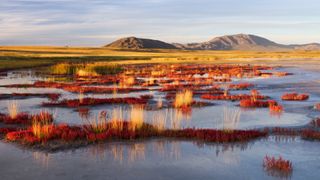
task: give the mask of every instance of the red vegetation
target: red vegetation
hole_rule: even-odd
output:
[[[240,83],[238,84],[231,84],[229,85],[229,89],[238,90],[244,90],[254,87],[254,84],[248,83]]]
[[[146,104],[147,102],[147,100],[146,99],[131,97],[127,97],[123,98],[107,98],[103,99],[93,98],[84,98],[80,101],[79,99],[73,99],[67,100],[67,99],[57,102],[46,102],[41,105],[46,106],[53,106],[72,107],[89,106],[93,105],[110,104]]]
[[[61,95],[62,94],[54,93],[13,93],[11,94],[0,94],[0,99],[9,99],[13,97],[15,98],[19,98],[36,97],[45,97],[53,101],[55,101],[59,99]]]
[[[260,101],[258,100],[256,101],[252,99],[244,99],[240,101],[240,107],[244,107],[249,108],[255,107],[259,108],[266,107],[270,107],[268,106],[275,104],[273,103],[277,103],[276,102],[272,100],[264,101]]]
[[[66,141],[70,142],[76,140],[82,140],[86,142],[92,142],[109,140],[116,139],[135,139],[142,138],[159,137],[180,138],[190,140],[198,140],[208,142],[232,142],[247,141],[256,138],[262,137],[267,135],[267,132],[260,131],[254,130],[239,130],[229,131],[209,129],[194,129],[172,130],[167,130],[159,131],[153,126],[149,124],[143,123],[141,128],[132,131],[130,127],[130,123],[125,121],[119,121],[118,124],[121,123],[121,129],[113,129],[111,123],[107,123],[107,129],[102,132],[96,133],[88,128],[87,129],[87,125],[81,126],[71,126],[63,124],[61,125],[52,125],[49,135],[42,139],[38,138],[33,135],[31,127],[30,129],[10,132],[7,133],[6,138],[9,141],[14,141],[18,142],[22,144],[27,144],[32,145],[36,143],[45,143],[51,140],[59,140]]]
[[[291,175],[293,170],[292,163],[291,161],[283,159],[281,156],[278,158],[273,157],[269,156],[265,156],[264,160],[263,161],[263,166],[265,170],[266,171],[267,171],[269,175],[279,177],[287,177]]]
[[[44,118],[49,121],[53,121],[53,115],[49,113],[44,111],[34,115],[23,112],[18,114],[17,115],[15,118],[13,118],[8,115],[0,115],[0,122],[2,122],[6,124],[31,124],[32,122],[32,120],[39,121],[44,120]]]
[[[290,136],[294,136],[298,135],[300,131],[298,130],[293,129],[289,128],[273,127],[275,128],[272,128],[271,132],[273,135],[277,135]]]
[[[308,140],[320,140],[320,133],[319,131],[311,130],[304,130],[303,132],[302,130],[301,137]]]
[[[270,112],[277,113],[281,113],[283,110],[283,106],[282,105],[274,104],[270,104],[269,108]]]
[[[274,75],[280,77],[291,75],[294,73],[282,72],[273,72]]]
[[[6,87],[26,88],[53,88],[62,89],[69,92],[78,93],[82,92],[83,93],[114,93],[112,92],[116,91],[119,93],[126,93],[140,91],[145,91],[149,89],[145,88],[123,88],[103,87],[83,86],[82,86],[77,83],[72,83],[74,84],[68,83],[49,82],[43,81],[38,81],[33,84],[15,84],[3,86]]]
[[[245,94],[229,95],[217,95],[205,94],[201,96],[202,99],[215,100],[226,100],[237,101],[245,99],[250,99],[253,97],[250,95]],[[265,99],[269,97],[265,96],[259,95],[255,98],[260,99]]]
[[[12,128],[8,127],[10,128],[7,127],[3,127],[5,128],[0,128],[0,136],[3,135],[5,135],[10,132],[17,131],[17,128],[10,127]]]
[[[143,99],[148,100],[153,98],[153,95],[145,94],[147,95],[141,95],[140,98]]]
[[[0,122],[2,122],[6,124],[30,124],[32,119],[32,115],[23,112],[18,114],[17,115],[15,118],[10,117],[12,116],[6,115],[1,115],[0,118]]]
[[[304,101],[309,99],[309,95],[307,94],[290,93],[289,93],[282,95],[282,100],[291,101]]]
[[[84,93],[112,93],[116,91],[118,93],[128,93],[130,92],[145,91],[149,89],[145,88],[115,88],[97,87],[79,86],[65,86],[67,87],[63,87],[63,90],[70,92],[77,93],[81,92]]]

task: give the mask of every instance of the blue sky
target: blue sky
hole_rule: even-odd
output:
[[[246,33],[260,35],[280,43],[290,44],[299,43],[320,42],[320,0],[193,0],[45,0],[0,0],[0,45],[61,45],[84,46],[100,46],[124,36],[136,36],[163,40],[169,42],[199,42],[208,40],[216,36],[231,34]]]

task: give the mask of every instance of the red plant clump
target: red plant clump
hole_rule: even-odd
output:
[[[263,131],[253,130],[237,130],[229,131],[209,129],[196,129],[168,130],[159,131],[155,126],[149,124],[143,123],[139,129],[132,130],[130,122],[122,121],[117,122],[117,123],[121,129],[116,129],[112,128],[112,123],[107,123],[104,131],[95,132],[88,125],[78,126],[71,126],[63,124],[61,125],[51,125],[47,135],[41,138],[33,134],[32,128],[10,132],[6,133],[6,139],[9,141],[32,145],[38,143],[46,143],[52,140],[60,140],[70,142],[70,143],[76,140],[81,140],[88,143],[93,142],[109,140],[116,139],[130,139],[145,138],[156,137],[179,138],[193,140],[198,140],[208,142],[228,142],[247,141],[251,139],[262,137],[267,135],[267,132]]]
[[[301,134],[301,136],[303,139],[312,140],[320,140],[320,133],[319,131],[311,130],[303,130]]]
[[[248,83],[241,83],[237,84],[231,84],[229,85],[229,89],[238,90],[243,90],[248,89],[254,87],[254,84]]]
[[[304,101],[309,99],[309,95],[307,94],[290,93],[289,93],[282,95],[282,100],[291,101]]]
[[[27,113],[22,112],[18,114],[17,113],[16,117],[13,118],[9,115],[4,115],[0,116],[0,122],[2,122],[6,124],[26,124],[30,123],[32,119],[32,115],[31,115]]]
[[[145,95],[141,95],[140,98],[143,99],[148,100],[153,98],[153,95],[147,94]]]
[[[149,89],[147,88],[123,88],[103,87],[83,86],[82,86],[77,83],[72,83],[74,84],[68,83],[49,82],[43,81],[38,81],[32,84],[14,84],[3,86],[6,87],[26,88],[53,88],[62,89],[69,92],[78,93],[80,92],[85,93],[113,93],[115,90],[119,93],[126,93],[140,91],[145,91]]]
[[[280,113],[283,111],[283,106],[282,105],[274,104],[270,104],[269,109],[271,112],[275,112]]]
[[[240,101],[240,107],[244,107],[248,108],[255,107],[261,108],[262,107],[269,107],[270,105],[275,103],[275,101],[271,100],[266,101],[262,101],[256,100],[256,101],[252,99],[244,99]]]
[[[95,98],[84,98],[80,100],[78,99],[72,99],[68,100],[66,99],[59,102],[45,102],[41,104],[44,106],[54,106],[73,107],[88,106],[92,105],[111,104],[146,104],[147,102],[147,100],[146,99],[131,97],[127,97],[123,98],[107,98],[103,99]]]
[[[10,132],[17,131],[17,128],[11,127],[2,127],[4,128],[0,128],[0,136],[3,135],[5,135]]]
[[[32,120],[39,121],[45,120],[52,121],[53,121],[53,115],[45,111],[43,111],[38,114],[34,114],[34,115],[23,112],[19,113],[16,117],[13,118],[9,116],[11,115],[0,115],[0,122],[2,122],[6,124],[31,124],[32,122]]]
[[[60,125],[52,125],[50,129],[50,133],[45,138],[41,138],[37,137],[33,134],[32,128],[30,128],[26,130],[15,131],[7,133],[6,138],[9,141],[13,141],[11,142],[17,141],[21,142],[23,144],[33,144],[42,142],[47,142],[50,140],[55,140],[55,139],[67,141],[72,141],[77,139],[78,138],[83,138],[87,135],[86,134],[81,127],[75,127],[77,126],[72,127],[64,124]]]
[[[263,161],[263,166],[265,170],[266,171],[267,171],[269,175],[279,177],[287,177],[291,175],[293,170],[292,162],[288,160],[283,159],[281,156],[278,158],[273,157],[266,155]]]
[[[53,101],[58,100],[61,95],[62,94],[54,93],[13,93],[11,94],[0,94],[0,99],[9,99],[13,97],[18,98],[35,97],[45,97]]]
[[[203,94],[205,95],[201,95],[202,100],[203,99],[214,100],[226,100],[237,101],[245,99],[249,99],[253,97],[250,95],[245,94],[229,95],[219,95]],[[265,99],[268,97],[266,96],[259,95],[255,98],[260,99]]]
[[[103,87],[97,87],[79,86],[65,86],[67,87],[63,87],[62,89],[69,92],[78,93],[80,92],[85,93],[112,93],[116,91],[116,92],[121,93],[125,93],[141,91],[146,91],[149,89],[147,88],[123,88]]]
[[[294,129],[288,128],[275,127],[271,129],[272,133],[272,134],[277,135],[291,136],[295,136],[298,135],[299,131]]]
[[[273,74],[279,77],[288,76],[288,75],[292,75],[294,73],[282,72],[273,72]]]

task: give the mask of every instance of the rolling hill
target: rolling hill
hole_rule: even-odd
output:
[[[210,40],[205,42],[184,44],[178,43],[172,43],[172,44],[157,40],[131,37],[122,38],[111,43],[105,46],[109,48],[130,49],[175,49],[198,50],[251,50],[269,51],[301,50],[320,50],[320,44],[317,43],[288,45],[280,44],[265,38],[259,36],[248,34],[237,34],[235,35],[231,35],[216,37]]]

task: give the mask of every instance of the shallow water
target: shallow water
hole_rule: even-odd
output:
[[[190,142],[158,140],[148,140],[141,142],[118,142],[102,144],[72,151],[62,152],[51,154],[22,150],[11,145],[0,143],[1,163],[0,173],[2,179],[80,179],[178,179],[258,179],[275,179],[263,170],[262,162],[265,155],[279,156],[292,161],[294,170],[291,179],[317,179],[318,174],[320,155],[320,143],[304,141],[299,139],[277,140],[273,136],[267,140],[259,140],[248,144],[236,145],[232,145],[197,144]]]
[[[0,142],[0,169],[1,179],[129,179],[258,179],[274,179],[263,170],[262,161],[265,155],[280,155],[293,162],[294,170],[291,179],[319,179],[317,172],[320,167],[320,143],[306,141],[298,139],[276,141],[273,136],[267,140],[260,140],[240,145],[206,145],[183,141],[151,140],[131,142],[116,142],[97,145],[70,151],[45,154],[47,153],[24,150],[11,144]],[[263,95],[267,95],[284,105],[285,112],[280,115],[271,115],[268,109],[243,109],[238,107],[238,102],[214,101],[215,105],[201,108],[193,108],[190,116],[181,116],[178,127],[215,128],[219,129],[227,127],[239,129],[246,129],[279,126],[286,127],[306,125],[312,118],[320,115],[319,111],[312,110],[312,106],[320,101],[320,72],[296,67],[277,68],[278,71],[285,71],[295,73],[291,76],[282,77],[243,79],[235,81],[242,82],[251,82],[257,85],[256,87]],[[32,83],[43,78],[35,76],[33,71],[19,71],[0,77],[0,84]],[[62,122],[72,124],[80,124],[84,122],[74,109],[64,108],[46,108],[55,113],[56,122]],[[54,89],[32,88],[27,89],[5,88],[0,88],[0,93],[12,93],[16,92],[23,93],[50,93],[54,92],[63,93],[63,98],[78,98],[78,94],[67,93],[61,90]],[[21,111],[38,112],[44,108],[40,106],[47,98],[17,99]],[[282,101],[280,97],[284,92],[296,92],[303,93],[310,93],[310,99],[303,102],[296,102]],[[226,108],[241,111],[241,119],[236,122],[224,122],[223,113]],[[139,96],[143,94],[153,94],[157,100],[159,96],[164,99],[165,93],[153,92],[140,92],[125,94],[117,94],[117,97],[126,97]],[[110,113],[114,106],[110,105],[90,107],[91,114],[96,114],[103,109]],[[8,100],[0,100],[0,113],[6,113]],[[156,111],[145,111],[145,120],[150,123]],[[169,115],[175,111],[168,109],[161,109],[158,113]],[[95,97],[113,97],[113,94],[89,95]],[[233,91],[230,93],[247,93],[250,91]],[[167,127],[171,126],[171,122],[167,122]]]
[[[193,108],[192,113],[186,117],[181,117],[178,127],[223,128],[226,124],[238,129],[244,129],[269,126],[300,126],[309,122],[311,118],[320,114],[312,110],[312,106],[320,101],[320,80],[319,82],[320,72],[310,71],[295,67],[289,67],[276,69],[278,71],[284,71],[293,73],[295,75],[283,77],[262,78],[242,79],[240,80],[234,79],[238,82],[251,82],[256,84],[256,88],[263,94],[269,96],[273,99],[277,100],[280,104],[284,105],[285,111],[280,115],[275,116],[270,114],[268,109],[252,109],[248,110],[237,107],[238,102],[214,101],[215,105],[201,108]],[[34,75],[33,71],[20,71],[11,73],[5,76],[0,79],[0,84],[32,83],[43,78]],[[0,93],[54,93],[52,92],[62,93],[62,98],[78,98],[78,94],[69,93],[61,90],[46,88],[0,88]],[[53,112],[56,116],[56,121],[72,124],[82,124],[83,121],[74,109],[64,108],[46,108]],[[45,98],[29,98],[27,99],[21,99],[17,100],[19,106],[22,111],[33,112],[39,112],[42,108],[41,103],[48,100]],[[311,95],[309,100],[302,102],[297,102],[281,101],[281,95],[286,92],[291,92],[308,93]],[[223,117],[223,112],[226,107],[232,110],[240,109],[241,113],[240,121],[236,122],[224,122]],[[155,96],[154,100],[160,98],[164,99],[165,93],[161,93],[154,91],[149,92],[138,92],[123,94],[117,94],[116,97],[137,97],[144,94],[151,94]],[[110,105],[102,105],[91,107],[90,111],[92,115],[98,114],[100,110],[107,110],[110,114],[114,106]],[[0,112],[6,113],[8,100],[0,100]],[[144,117],[147,122],[151,122],[155,111],[146,111]],[[102,98],[114,97],[113,94],[91,94],[86,96]],[[170,115],[172,110],[164,109],[157,113]],[[233,91],[230,93],[249,93],[249,91]],[[168,128],[171,123],[167,121]]]

